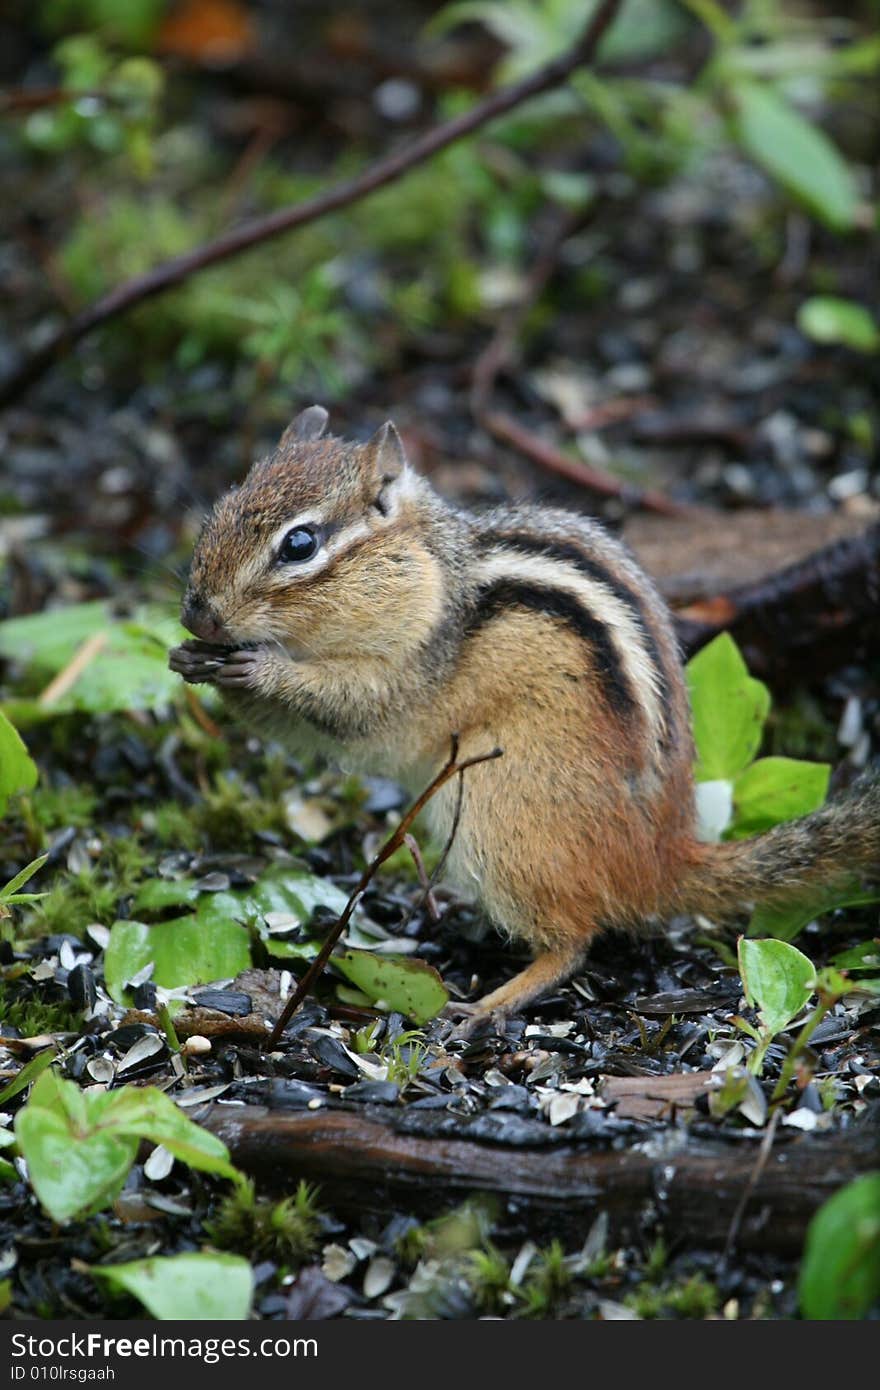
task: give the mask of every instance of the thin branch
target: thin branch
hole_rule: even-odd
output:
[[[777,1109],[769,1121],[754,1165],[748,1181],[745,1186],[731,1220],[722,1256],[722,1262],[726,1261],[732,1253],[738,1238],[742,1221],[747,1205],[759,1182],[770,1157],[777,1126],[782,1112]]]
[[[382,864],[402,845],[415,820],[429,801],[453,776],[461,775],[472,766],[503,756],[500,747],[458,762],[459,736],[453,733],[450,756],[447,762],[402,818],[398,825],[367,866],[347,902],[337,922],[326,938],[319,952],[286,1005],[267,1041],[267,1050],[271,1051],[281,1039],[288,1023],[301,1002],[305,999],[331,957],[332,952],[347,926],[359,899]]]
[[[504,412],[492,411],[482,417],[481,422],[495,438],[510,445],[545,470],[579,485],[601,496],[616,498],[630,505],[665,516],[676,517],[707,515],[705,510],[677,503],[660,491],[637,487],[570,456],[522,425]]]
[[[426,883],[422,885],[424,890],[422,898],[412,905],[406,915],[399,929],[403,931],[422,907],[427,905],[429,909],[433,899],[433,888],[440,878],[445,868],[459,828],[463,804],[464,782],[463,773],[459,773],[455,807],[449,833],[439,859]],[[407,842],[413,838],[408,836]]]
[[[37,381],[81,339],[101,325],[187,279],[192,274],[352,204],[392,182],[446,148],[535,97],[562,84],[579,67],[591,62],[600,42],[619,9],[622,0],[602,0],[583,33],[570,49],[522,80],[500,88],[462,114],[425,132],[404,148],[373,163],[363,171],[302,202],[246,222],[201,247],[170,260],[119,285],[63,326],[40,348],[25,359],[0,387],[0,407],[11,402]]]
[[[511,366],[519,334],[528,312],[555,275],[560,252],[566,240],[585,223],[586,214],[567,211],[556,219],[546,243],[540,250],[518,301],[508,309],[474,364],[470,398],[471,410],[478,423],[497,440],[515,449],[543,470],[562,477],[600,496],[616,498],[645,510],[668,516],[686,516],[694,510],[676,503],[659,491],[634,487],[603,470],[599,470],[571,457],[523,426],[509,414],[491,407],[498,377]]]

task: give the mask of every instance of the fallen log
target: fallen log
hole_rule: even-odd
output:
[[[646,1130],[646,1143],[601,1151],[584,1143],[568,1142],[544,1125],[545,1140],[533,1146],[502,1144],[448,1136],[448,1115],[435,1112],[391,1111],[383,1107],[277,1111],[260,1106],[212,1104],[195,1117],[225,1141],[236,1164],[275,1190],[289,1190],[301,1177],[319,1183],[324,1200],[341,1211],[374,1211],[385,1218],[397,1206],[427,1217],[477,1191],[493,1194],[503,1202],[504,1227],[539,1238],[560,1235],[571,1245],[584,1238],[600,1210],[608,1214],[612,1239],[621,1243],[638,1237],[657,1221],[669,1240],[681,1240],[704,1249],[723,1247],[740,1200],[756,1169],[757,1143],[696,1140],[684,1128],[661,1134]],[[802,1249],[806,1226],[817,1208],[844,1183],[877,1165],[880,1142],[880,1110],[875,1106],[865,1119],[840,1133],[779,1138],[749,1196],[736,1241],[739,1247],[794,1256]]]
[[[675,615],[676,626],[684,651],[690,657],[723,629],[732,633],[753,673],[771,678],[776,686],[807,677],[813,680],[848,664],[873,658],[880,649],[880,525],[876,524],[861,534],[838,540],[782,570],[680,609]]]

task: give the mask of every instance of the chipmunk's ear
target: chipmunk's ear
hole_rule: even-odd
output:
[[[413,483],[415,475],[409,466],[403,444],[393,423],[387,420],[368,442],[369,458],[372,468],[369,484],[369,503],[384,517],[393,516]]]
[[[378,481],[382,483],[389,483],[400,476],[407,467],[407,460],[403,444],[394,424],[389,420],[384,423],[371,438],[368,445]]]
[[[311,442],[320,438],[325,432],[329,418],[327,410],[322,406],[315,404],[305,409],[297,415],[283,433],[280,443],[281,447],[297,442]]]

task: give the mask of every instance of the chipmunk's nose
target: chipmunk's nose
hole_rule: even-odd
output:
[[[190,594],[185,597],[181,613],[181,623],[198,638],[209,643],[228,643],[229,635],[214,610],[197,595]]]

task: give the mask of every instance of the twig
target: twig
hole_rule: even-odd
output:
[[[732,1217],[722,1256],[722,1262],[726,1261],[733,1251],[747,1204],[758,1184],[769,1159],[781,1111],[777,1109],[768,1123],[754,1166]]]
[[[538,253],[518,300],[503,313],[496,329],[476,360],[473,370],[470,403],[474,416],[482,423],[489,410],[497,378],[510,365],[522,323],[532,306],[552,279],[557,268],[559,252],[567,239],[584,224],[587,214],[583,211],[575,212],[567,210],[557,216],[545,244]]]
[[[100,631],[93,634],[80,645],[69,662],[53,679],[38,697],[38,704],[44,708],[53,705],[66,694],[107,643],[109,634],[105,631]]]
[[[433,900],[433,887],[442,875],[458,831],[463,803],[464,781],[463,774],[459,773],[456,803],[449,833],[439,859],[425,885],[422,898],[410,908],[399,930],[405,929],[416,913],[426,904],[430,905]],[[408,836],[407,841],[413,838]]]
[[[514,448],[544,470],[563,477],[601,496],[613,497],[662,515],[681,516],[690,514],[693,509],[677,504],[660,492],[633,487],[602,470],[598,470],[570,457],[521,425],[507,413],[492,409],[492,399],[499,374],[510,366],[519,331],[530,308],[549,283],[557,269],[559,252],[564,243],[584,222],[584,213],[567,212],[558,218],[546,243],[537,258],[518,302],[508,310],[474,365],[470,401],[473,416],[493,438]]]
[[[423,891],[423,895],[419,902],[418,907],[425,905],[432,921],[436,923],[440,918],[440,912],[433,894],[433,877],[428,875],[419,844],[413,835],[407,834],[404,839],[405,846],[409,851],[416,868],[420,886]],[[413,913],[412,907],[404,920],[404,926],[411,920]]]
[[[307,200],[248,221],[190,252],[174,258],[119,285],[68,322],[6,378],[0,390],[0,406],[8,404],[38,380],[76,343],[97,327],[187,279],[193,273],[223,261],[279,235],[348,206],[392,182],[416,166],[532,98],[561,84],[579,67],[591,62],[602,38],[620,8],[621,0],[602,0],[580,38],[566,52],[518,82],[500,88],[462,114],[425,132],[399,151],[377,161],[358,174]]]
[[[458,762],[459,735],[452,734],[450,757],[447,762],[402,818],[398,825],[367,866],[347,902],[337,922],[326,938],[319,952],[286,1005],[267,1041],[266,1048],[270,1051],[278,1044],[289,1021],[322,972],[350,920],[358,900],[374,877],[379,868],[403,843],[412,825],[430,799],[455,775],[462,774],[471,767],[503,756],[500,747]]]
[[[659,491],[636,487],[571,457],[523,426],[504,412],[489,412],[480,422],[498,439],[511,445],[545,470],[565,478],[602,496],[616,498],[626,503],[663,515],[673,517],[695,516],[699,509],[677,503]]]

